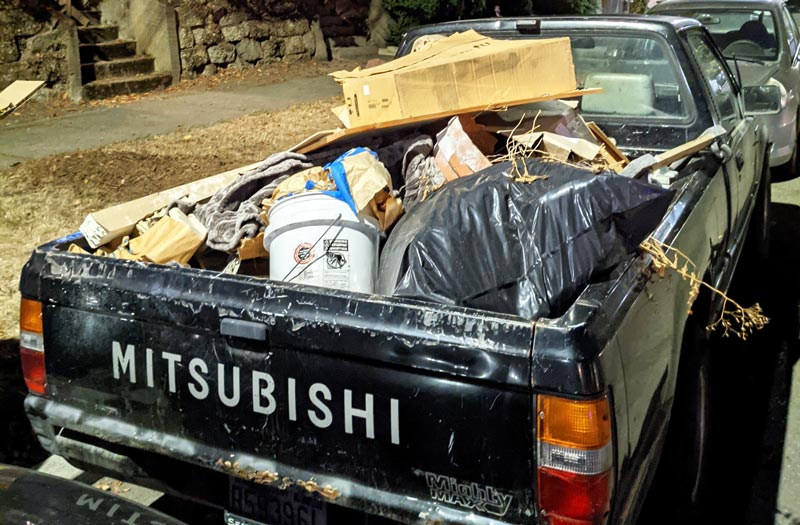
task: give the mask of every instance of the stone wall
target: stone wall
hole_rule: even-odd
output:
[[[70,78],[70,69],[67,60],[74,31],[74,27],[69,20],[29,6],[31,2],[22,2],[14,0],[0,0],[0,91],[16,80],[42,80],[46,82],[46,87],[58,92],[66,91]]]
[[[313,56],[317,47],[317,39],[307,16],[297,14],[286,18],[275,18],[256,15],[249,10],[235,7],[224,1],[217,0],[209,2],[189,2],[177,7],[178,28],[182,73],[189,78],[199,74],[215,74],[219,68],[232,67],[242,69],[261,67],[281,61],[298,61]]]
[[[174,77],[191,78],[200,74],[215,74],[219,68],[240,68],[261,67],[281,61],[298,61],[312,57],[328,59],[331,46],[364,45],[370,35],[372,44],[382,45],[385,29],[386,21],[379,0],[146,0],[82,0],[83,8],[100,8],[104,22],[120,25],[121,37],[136,39],[139,53],[147,53],[156,57],[156,70],[173,72]],[[77,35],[74,21],[56,12],[58,6],[54,2],[31,0],[0,0],[0,90],[19,78],[46,80],[47,87],[59,92],[80,88],[80,65],[77,56]]]

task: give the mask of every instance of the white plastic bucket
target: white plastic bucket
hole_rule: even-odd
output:
[[[280,199],[268,212],[269,224],[265,230],[264,247],[270,254],[270,278],[274,280],[368,293],[373,292],[378,260],[378,227],[375,221],[358,217],[345,202],[320,192],[308,192]]]

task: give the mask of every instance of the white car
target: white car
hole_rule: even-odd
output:
[[[773,144],[769,164],[780,178],[789,178],[798,175],[798,103],[800,99],[800,33],[790,12],[783,0],[664,0],[650,10],[650,14],[668,15],[695,18],[705,25],[744,87],[752,86],[773,85],[779,87],[781,94],[781,112],[757,117],[768,127]]]

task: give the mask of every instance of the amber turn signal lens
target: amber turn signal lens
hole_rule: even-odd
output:
[[[575,400],[541,394],[537,398],[537,420],[538,440],[552,444],[581,449],[594,449],[602,447],[609,443],[611,439],[611,418],[608,397],[592,400]]]
[[[20,330],[22,331],[36,333],[40,334],[43,333],[42,312],[42,303],[38,301],[22,298],[20,306]]]

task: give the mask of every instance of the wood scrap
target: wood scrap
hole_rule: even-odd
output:
[[[580,89],[574,91],[530,98],[505,103],[501,105],[488,105],[465,108],[455,112],[449,111],[401,120],[376,123],[349,128],[336,130],[313,142],[303,141],[301,147],[294,151],[305,154],[318,150],[335,142],[364,133],[394,128],[436,120],[447,117],[468,114],[475,114],[485,111],[495,111],[503,108],[556,99],[571,98],[601,93],[603,88],[594,88],[590,89]]]
[[[588,122],[586,125],[596,139],[604,146],[600,153],[606,163],[613,171],[619,174],[630,162],[623,152],[617,148],[616,144],[609,138],[595,122]]]
[[[4,118],[9,115],[43,87],[45,83],[42,81],[37,81],[17,80],[0,92],[0,119]]]

